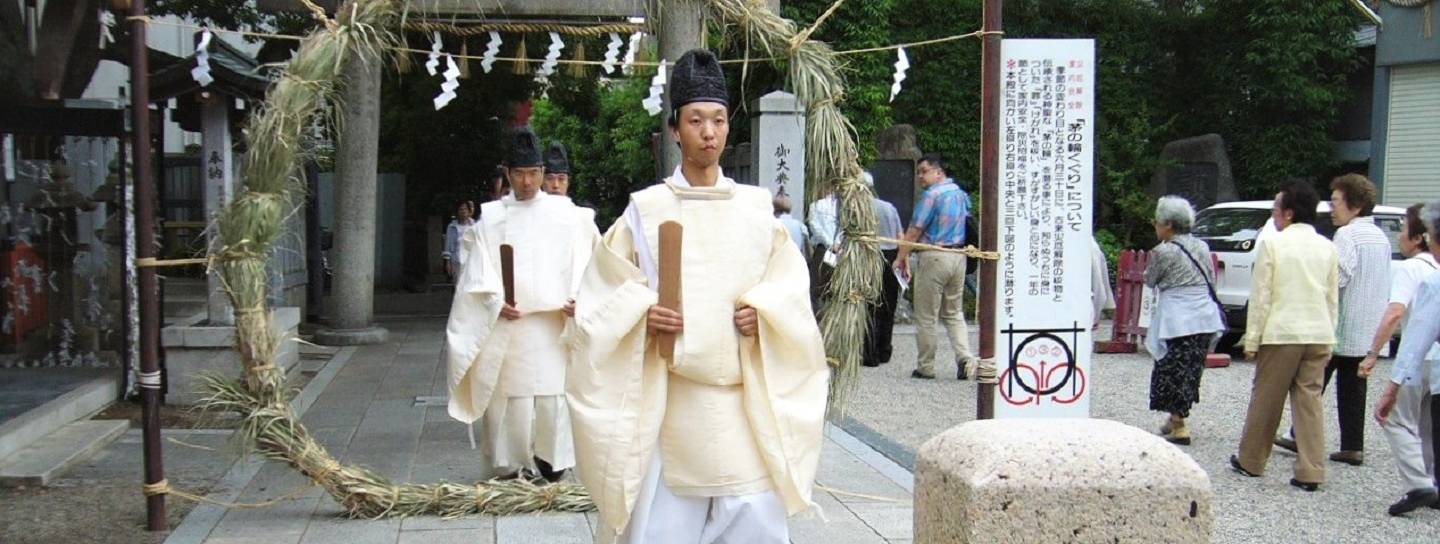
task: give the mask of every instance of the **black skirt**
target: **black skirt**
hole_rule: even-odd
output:
[[[1174,414],[1188,418],[1191,406],[1199,401],[1199,389],[1205,361],[1212,334],[1197,334],[1166,340],[1168,351],[1162,359],[1156,361],[1151,378],[1150,409]]]

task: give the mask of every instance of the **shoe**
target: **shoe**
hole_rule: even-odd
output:
[[[1261,475],[1250,472],[1241,465],[1236,455],[1232,455],[1230,458],[1230,465],[1234,471],[1242,475],[1253,478],[1261,477],[1259,476]]]
[[[1291,452],[1298,453],[1298,448],[1295,441],[1291,438],[1282,436],[1274,439],[1274,444]]]
[[[1354,466],[1363,466],[1364,455],[1362,451],[1355,451],[1343,450],[1331,454],[1328,458],[1332,461],[1347,464]]]
[[[963,360],[957,360],[957,379],[962,381],[970,379],[967,370],[968,363]]]
[[[1191,445],[1191,438],[1188,427],[1184,418],[1173,417],[1170,421],[1171,431],[1165,438],[1169,443],[1180,445]]]
[[[1437,507],[1437,499],[1440,499],[1440,493],[1434,488],[1422,488],[1408,491],[1401,499],[1389,507],[1388,512],[1390,516],[1399,516],[1413,511],[1423,506]]]
[[[867,360],[867,361],[862,362],[862,366],[867,367],[876,367],[880,366],[881,363],[876,362]]]
[[[917,379],[931,380],[935,379],[935,375],[929,375],[925,374],[918,370],[914,370],[909,377]]]
[[[1318,490],[1320,484],[1318,483],[1305,482],[1292,478],[1290,481],[1290,485],[1308,492],[1314,492]]]

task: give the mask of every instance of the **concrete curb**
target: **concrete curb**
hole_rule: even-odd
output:
[[[893,440],[852,417],[846,416],[837,426],[849,435],[907,471],[913,473],[916,459],[916,451]],[[910,484],[906,484],[907,490]]]
[[[844,428],[827,423],[826,432],[827,436],[849,453],[867,465],[910,493],[914,494],[914,477],[911,470],[898,464],[880,451],[848,432]]]
[[[165,540],[164,544],[202,544],[224,517],[228,509],[215,505],[203,503],[197,505]],[[267,461],[259,456],[246,455],[236,461],[206,497],[222,502],[233,502]],[[358,348],[346,347],[339,350],[326,365],[291,403],[297,419],[303,416],[334,378],[347,364]]]

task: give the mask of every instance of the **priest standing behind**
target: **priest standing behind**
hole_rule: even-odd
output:
[[[675,62],[669,91],[673,108],[667,121],[682,150],[681,164],[664,182],[632,194],[629,206],[598,246],[577,298],[578,358],[570,369],[567,397],[574,422],[579,475],[600,510],[597,543],[662,544],[681,542],[788,544],[787,517],[808,509],[821,446],[828,374],[820,333],[811,312],[806,265],[783,226],[773,217],[770,192],[727,179],[717,164],[727,138],[729,113],[725,78],[714,55],[694,49]],[[683,226],[680,312],[658,306],[659,225],[670,220]],[[657,336],[675,334],[674,357],[662,359]]]
[[[467,425],[482,419],[482,452],[490,472],[486,477],[539,476],[555,482],[575,463],[570,421],[563,390],[570,353],[562,339],[584,267],[599,236],[593,221],[584,221],[567,200],[540,192],[544,169],[539,138],[526,127],[513,133],[506,163],[512,193],[482,206],[480,221],[464,235],[469,257],[460,273],[446,331],[449,395],[448,414]],[[501,244],[513,247],[514,305],[507,304],[501,268]]]

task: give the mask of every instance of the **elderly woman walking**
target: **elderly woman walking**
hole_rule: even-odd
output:
[[[1150,409],[1169,413],[1168,419],[1161,429],[1161,434],[1170,442],[1183,445],[1191,444],[1191,432],[1186,422],[1193,404],[1199,401],[1199,389],[1206,355],[1224,327],[1220,307],[1214,291],[1214,271],[1207,245],[1190,235],[1196,213],[1184,198],[1167,196],[1158,200],[1153,227],[1160,242],[1152,251],[1145,275],[1145,284],[1157,291],[1156,302],[1145,344],[1155,362],[1151,378]]]

